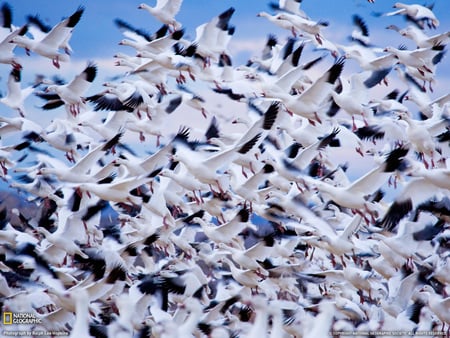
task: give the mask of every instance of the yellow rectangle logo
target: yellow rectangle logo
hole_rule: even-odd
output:
[[[11,325],[13,320],[13,316],[12,312],[4,312],[3,315],[3,324],[6,325]]]

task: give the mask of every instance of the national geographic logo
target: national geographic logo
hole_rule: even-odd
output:
[[[35,314],[31,313],[20,313],[8,312],[4,312],[3,315],[3,324],[5,325],[20,324],[30,325],[37,324],[41,324],[42,320],[39,318],[37,318]]]
[[[12,316],[13,318],[12,312],[4,312],[3,315],[3,324],[6,325],[11,325],[13,323]]]

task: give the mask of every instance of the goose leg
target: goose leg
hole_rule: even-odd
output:
[[[314,112],[314,115],[317,121],[321,124],[322,124],[322,122],[320,118],[317,113],[318,112]]]
[[[353,114],[352,117],[352,130],[354,133],[357,129],[355,121],[355,118]]]
[[[245,171],[243,166],[241,166],[241,171],[242,175],[246,178],[248,178],[248,177]]]
[[[0,162],[0,166],[2,170],[4,175],[7,175],[8,171],[8,170],[3,162],[4,161]]]
[[[195,190],[192,190],[192,191],[194,198],[196,204],[199,205],[200,203],[199,199],[197,198]]]
[[[59,58],[57,55],[52,61],[53,65],[58,69],[60,68]]]
[[[315,37],[315,38],[319,45],[322,45],[323,44],[322,40],[320,36],[320,34],[316,34]]]
[[[356,147],[358,148],[355,148],[356,152],[362,156],[363,158],[364,156],[364,154],[361,148],[360,147]]]
[[[140,142],[144,142],[145,141],[145,137],[143,132],[141,131],[140,130],[139,137]]]

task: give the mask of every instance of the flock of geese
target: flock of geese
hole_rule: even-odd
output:
[[[449,335],[450,320],[450,170],[447,163],[450,152],[449,94],[435,98],[436,75],[445,55],[450,32],[437,33],[440,24],[431,7],[414,4],[394,3],[394,12],[374,14],[380,17],[405,16],[405,26],[390,25],[386,33],[397,34],[405,43],[398,47],[373,45],[365,19],[355,14],[349,43],[341,45],[326,38],[332,28],[327,21],[310,18],[301,7],[302,0],[280,0],[258,16],[285,30],[286,39],[271,34],[245,65],[234,65],[229,45],[237,28],[233,24],[234,8],[229,8],[195,29],[195,39],[187,36],[184,25],[176,20],[183,0],[157,0],[154,7],[143,3],[138,7],[163,24],[153,35],[121,18],[114,21],[125,38],[119,42],[133,53],[118,52],[113,58],[126,75],[109,80],[99,93],[92,90],[99,68],[95,61],[89,61],[69,83],[42,75],[28,88],[21,81],[22,73],[35,71],[27,67],[28,57],[16,55],[21,48],[36,58],[47,58],[57,72],[62,63],[72,63],[70,40],[86,9],[82,6],[52,28],[33,15],[21,27],[13,24],[11,6],[2,3],[0,63],[10,70],[0,118],[0,178],[20,195],[4,197],[0,204],[0,305],[3,312],[32,313],[40,323],[2,326],[3,336],[11,335],[6,330],[65,333],[71,337],[285,337]],[[31,109],[26,100],[35,94],[43,104]],[[56,118],[44,125],[41,116],[55,111]],[[345,68],[354,67],[348,76]]]

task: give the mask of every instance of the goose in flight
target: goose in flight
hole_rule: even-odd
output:
[[[307,19],[308,17],[305,12],[301,10],[301,6],[302,0],[279,0],[278,3],[274,2],[269,3],[269,7],[274,10],[281,12],[286,12],[297,15],[303,18]]]
[[[385,16],[404,15],[410,20],[417,24],[417,25],[423,29],[425,24],[434,29],[438,27],[440,23],[433,12],[432,8],[417,4],[407,4],[398,2],[393,5],[393,8],[396,8],[398,10],[383,14]]]
[[[446,45],[450,40],[450,33],[449,31],[430,36],[424,33],[424,31],[412,25],[409,26],[403,29],[401,29],[394,25],[391,25],[386,28],[394,30],[401,34],[402,36],[414,41],[418,48],[430,48],[439,44]]]
[[[14,51],[16,44],[10,42],[12,38],[18,35],[23,36],[28,32],[28,26],[24,25],[21,27],[16,27],[12,24],[13,18],[12,8],[9,4],[5,2],[0,9],[0,63],[9,64],[16,68],[22,68],[16,57]]]
[[[84,95],[94,80],[97,74],[97,67],[93,62],[89,62],[85,69],[72,80],[69,84],[61,85],[51,85],[46,88],[45,93],[37,93],[37,96],[48,101],[45,105],[40,108],[47,110],[53,109],[63,105],[67,107],[69,112],[75,117],[80,113],[82,105],[84,107],[85,100]]]
[[[155,8],[143,3],[138,6],[139,9],[144,9],[152,15],[158,20],[172,28],[172,29],[177,30],[181,28],[181,23],[176,21],[175,17],[180,10],[183,0],[157,0]]]
[[[373,193],[381,187],[387,180],[390,175],[397,170],[402,168],[404,162],[404,158],[410,149],[399,147],[390,152],[383,163],[355,181],[348,186],[344,187],[336,186],[317,179],[312,179],[306,176],[303,178],[307,183],[314,187],[323,194],[339,205],[345,207],[353,209],[364,217],[366,216],[359,210],[364,210],[371,214],[372,212],[369,208],[370,202],[367,201],[365,197]]]
[[[340,59],[335,63],[320,77],[309,87],[299,95],[292,96],[287,94],[282,95],[281,98],[288,112],[307,118],[313,125],[315,120],[320,123],[322,122],[319,116],[319,111],[323,106],[325,101],[332,93],[334,86],[342,71],[345,63],[344,59]]]
[[[18,111],[21,117],[24,117],[25,110],[24,103],[25,99],[35,90],[35,86],[29,86],[25,88],[21,89],[21,84],[22,72],[20,67],[14,67],[11,71],[8,78],[7,86],[8,90],[7,92],[7,96],[0,99],[0,102],[13,109]]]
[[[25,36],[19,35],[13,37],[10,42],[24,48],[28,51],[32,51],[40,55],[51,59],[53,64],[56,68],[60,68],[60,62],[69,62],[69,55],[60,53],[59,50],[67,41],[70,37],[74,28],[79,22],[84,11],[84,7],[79,7],[71,16],[63,20],[56,25],[46,34],[40,39],[31,39]]]

